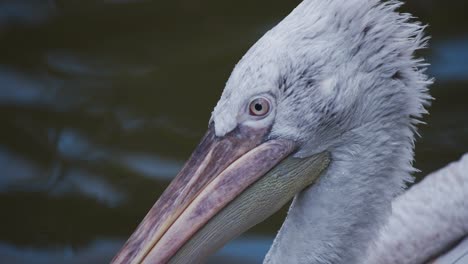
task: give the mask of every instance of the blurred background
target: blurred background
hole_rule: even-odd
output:
[[[189,155],[206,128],[210,114],[234,65],[254,42],[290,12],[300,0],[245,0],[229,1],[207,0],[143,1],[119,0],[0,0],[0,263],[107,263],[131,233]],[[430,92],[436,99],[430,109],[431,114],[425,117],[416,146],[416,167],[422,171],[416,174],[418,178],[458,158],[468,150],[468,5],[465,0],[411,0],[403,7],[429,26],[430,48],[421,52],[432,65],[428,72],[437,79]],[[222,249],[210,262],[260,263],[285,215],[285,209]]]

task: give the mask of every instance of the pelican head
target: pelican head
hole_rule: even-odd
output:
[[[304,0],[289,16],[262,37],[247,53],[235,67],[212,114],[207,132],[181,171],[159,199],[127,243],[115,258],[113,263],[191,263],[198,262],[228,241],[275,211],[290,198],[295,197],[287,218],[266,259],[268,263],[355,263],[365,250],[373,234],[390,210],[391,199],[401,190],[412,169],[414,123],[425,112],[424,106],[429,98],[426,87],[430,82],[424,74],[424,64],[413,57],[414,51],[425,45],[421,25],[410,21],[410,15],[396,13],[399,1],[357,0]],[[258,203],[263,197],[269,197],[270,202]],[[285,180],[292,175],[298,176],[293,180]]]

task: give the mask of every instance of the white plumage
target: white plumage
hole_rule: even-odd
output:
[[[452,263],[468,263],[468,257],[462,262],[454,262],[464,255],[468,255],[468,245],[466,242],[450,254],[450,250],[468,234],[468,153],[461,158],[461,159],[436,172],[430,174],[420,183],[415,185],[402,195],[396,198],[392,205],[393,211],[386,226],[382,229],[375,242],[370,248],[368,262],[384,264],[403,263],[414,264],[423,263],[429,259],[445,253],[447,255],[434,262],[439,264]]]
[[[424,27],[409,15],[398,13],[401,1],[357,0],[304,0],[294,11],[256,43],[236,66],[212,115],[217,135],[223,136],[245,121],[239,114],[248,99],[258,94],[270,94],[276,99],[274,112],[264,120],[248,123],[254,127],[265,127],[272,123],[270,137],[291,139],[302,144],[295,156],[306,157],[324,151],[330,151],[333,160],[330,166],[317,183],[296,196],[282,227],[265,259],[266,264],[287,263],[308,264],[373,263],[421,263],[441,253],[444,248],[467,234],[467,175],[462,175],[462,163],[451,166],[414,187],[394,202],[392,211],[392,200],[401,193],[407,181],[411,181],[415,126],[426,112],[425,107],[430,99],[426,89],[432,82],[425,74],[426,64],[414,55],[415,51],[425,46]],[[391,214],[390,223],[367,260],[365,252]]]
[[[323,264],[360,263],[364,261],[366,249],[391,213],[391,202],[403,189],[406,182],[411,180],[415,127],[430,97],[427,93],[427,86],[432,82],[424,75],[426,63],[414,57],[415,50],[425,47],[424,27],[412,19],[411,15],[398,13],[401,1],[357,0],[305,0],[288,16],[254,45],[235,68],[212,116],[218,136],[223,136],[243,121],[237,115],[246,99],[258,94],[271,93],[278,101],[274,115],[262,123],[251,124],[260,127],[273,121],[270,137],[288,138],[303,143],[296,156],[305,157],[326,150],[331,152],[333,161],[324,176],[312,187],[299,194],[294,200],[287,217],[266,258],[264,263],[318,263]],[[411,246],[413,239],[406,240],[405,249],[399,251],[404,259],[389,259],[387,263],[418,263],[431,252],[439,252],[444,243],[454,239],[451,235],[430,246],[418,244]],[[416,203],[424,204],[434,190],[424,191],[426,183],[412,191],[423,201],[408,194],[397,200],[392,222],[409,215],[406,207]],[[406,226],[401,223],[399,233],[404,233],[411,225],[420,229],[443,228],[432,235],[445,236],[453,222],[429,226],[422,220],[415,218],[415,222]],[[368,261],[372,263],[382,263],[384,256],[376,253]],[[393,238],[383,235],[382,246],[376,252],[387,251],[385,244]],[[431,207],[414,209],[414,213],[432,211]],[[458,230],[459,236],[466,230]],[[467,186],[457,186],[461,190]]]

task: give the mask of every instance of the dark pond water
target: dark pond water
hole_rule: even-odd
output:
[[[233,67],[247,49],[266,31],[292,10],[300,2],[296,0],[219,1],[211,0],[144,1],[116,0],[2,0],[0,6],[0,263],[106,263],[119,248],[182,165],[206,128],[210,113]],[[423,52],[432,65],[429,73],[438,79],[431,91],[435,99],[416,147],[416,166],[423,172],[416,174],[419,178],[468,152],[468,19],[465,1],[418,0],[403,7],[430,24],[431,48]],[[284,216],[284,210],[223,249],[212,261],[259,263],[266,251]]]

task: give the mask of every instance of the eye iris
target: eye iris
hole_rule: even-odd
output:
[[[256,116],[262,116],[266,115],[269,111],[269,103],[267,99],[262,98],[258,98],[258,99],[253,100],[250,105],[250,114]]]

